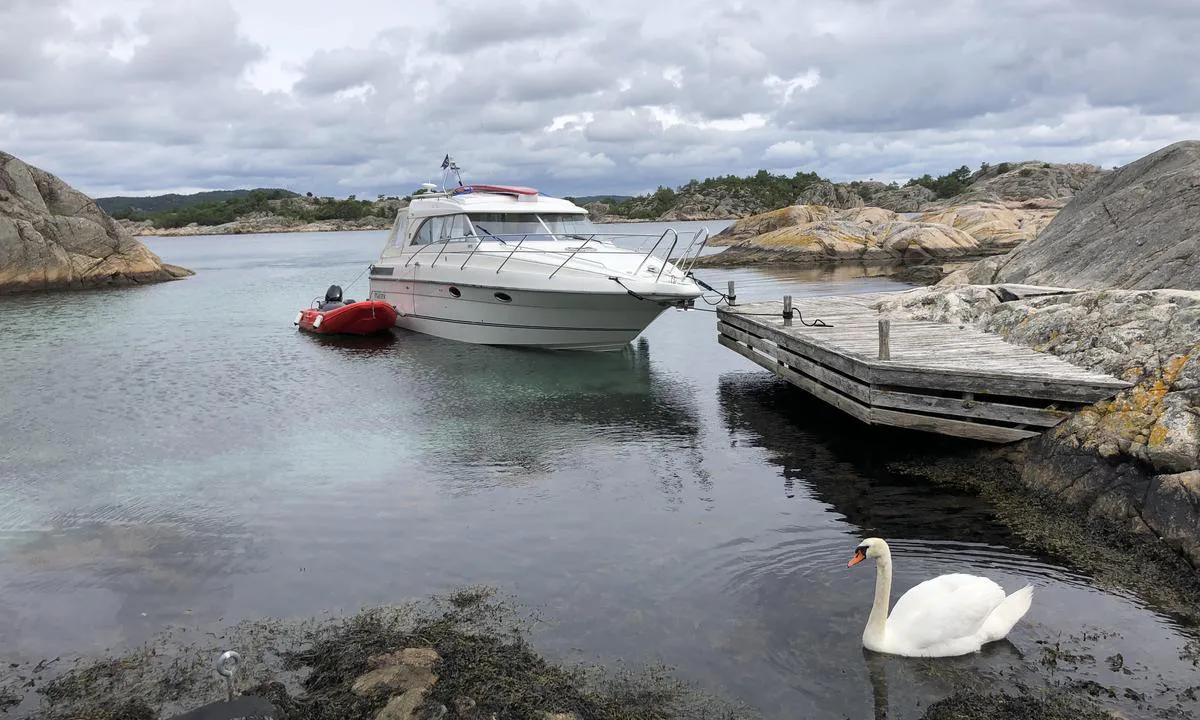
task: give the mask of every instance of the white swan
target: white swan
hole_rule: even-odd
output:
[[[914,586],[897,601],[889,616],[888,610],[892,576],[890,549],[884,540],[872,537],[863,540],[846,566],[853,566],[867,558],[876,559],[877,570],[874,603],[862,637],[863,647],[877,652],[914,657],[942,657],[968,654],[979,650],[984,644],[1004,638],[1031,606],[1033,588],[1029,585],[1006,596],[1002,588],[989,578],[958,573],[941,575]]]

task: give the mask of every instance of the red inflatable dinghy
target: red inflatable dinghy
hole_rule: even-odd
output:
[[[396,308],[387,302],[376,300],[357,301],[351,300],[342,301],[342,290],[338,285],[332,285],[327,292],[324,301],[298,313],[293,324],[298,326],[300,330],[325,335],[341,334],[366,335],[387,331],[394,326],[398,315]]]

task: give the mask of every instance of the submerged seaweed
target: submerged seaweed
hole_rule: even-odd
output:
[[[1200,578],[1181,556],[1156,538],[1134,533],[1112,521],[1085,515],[1053,496],[1023,485],[1016,465],[1002,452],[979,451],[964,456],[931,458],[913,457],[892,462],[887,468],[894,473],[913,476],[977,494],[993,507],[998,520],[1007,527],[1030,549],[1039,554],[1089,574],[1103,587],[1130,590],[1187,625],[1200,628]]]
[[[920,720],[1049,720],[1113,720],[1113,715],[1090,706],[1083,701],[1061,695],[1038,696],[1033,694],[1012,695],[999,693],[975,693],[967,692],[957,694],[931,704]]]
[[[570,713],[582,720],[648,720],[740,718],[752,716],[744,708],[709,697],[673,678],[665,668],[615,674],[596,667],[559,665],[539,655],[527,638],[533,617],[524,617],[486,588],[472,587],[424,602],[365,609],[350,617],[292,623],[273,620],[239,625],[218,643],[181,644],[178,637],[168,635],[123,656],[90,662],[71,668],[38,689],[43,701],[31,717],[40,720],[142,720],[182,711],[222,697],[222,687],[212,671],[212,660],[223,650],[234,646],[244,657],[242,692],[266,697],[280,709],[280,720],[345,720],[374,717],[389,701],[388,692],[354,694],[353,682],[372,669],[372,658],[406,648],[433,648],[440,657],[432,669],[437,679],[425,696],[421,710],[433,717],[446,714],[446,709],[471,705],[474,717],[541,720],[549,713]]]

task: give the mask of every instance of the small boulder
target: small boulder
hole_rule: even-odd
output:
[[[412,689],[392,698],[388,703],[376,716],[376,720],[414,720],[415,713],[424,701],[425,689]]]
[[[376,668],[356,679],[351,689],[355,695],[366,696],[384,690],[394,693],[405,693],[415,690],[425,691],[437,681],[437,676],[430,670],[439,659],[436,651],[428,648],[409,648],[398,652],[375,656],[368,660],[368,665]]]
[[[373,668],[381,668],[389,666],[404,665],[419,668],[431,669],[440,658],[436,650],[429,648],[407,648],[399,651],[372,656],[368,660],[368,665]]]

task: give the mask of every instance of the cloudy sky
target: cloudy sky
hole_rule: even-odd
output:
[[[1028,159],[1120,165],[1177,140],[1200,138],[1200,3],[1195,0],[670,0],[531,0],[435,2],[360,0],[0,0],[0,149],[57,174],[92,196],[268,186],[340,196],[406,193],[423,181],[439,180],[442,155],[452,153],[469,181],[529,183],[551,194],[636,193],[713,175],[812,170],[832,179],[901,179],[980,163]]]

